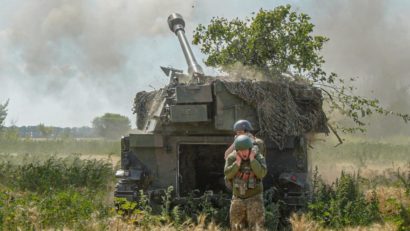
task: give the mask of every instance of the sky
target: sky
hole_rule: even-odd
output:
[[[182,14],[186,22],[186,31],[188,39],[192,38],[192,32],[198,23],[207,24],[213,16],[244,18],[261,9],[271,9],[282,4],[291,4],[294,10],[309,14],[315,26],[314,34],[324,35],[330,38],[322,53],[327,62],[325,66],[327,71],[338,73],[346,78],[359,76],[358,85],[360,94],[367,96],[377,96],[384,106],[410,113],[410,15],[410,0],[346,0],[342,1],[312,0],[301,1],[255,0],[117,0],[41,0],[35,1],[13,0],[0,0],[0,103],[10,100],[6,125],[14,124],[18,126],[44,124],[51,126],[69,127],[74,126],[90,126],[92,119],[107,112],[118,113],[135,119],[132,110],[133,99],[137,91],[159,89],[169,81],[159,66],[172,66],[186,71],[187,67],[177,39],[169,29],[166,20],[169,14],[175,12]],[[201,61],[205,58],[200,52],[198,47],[192,46],[194,53],[207,74],[214,74],[215,70],[206,67]]]

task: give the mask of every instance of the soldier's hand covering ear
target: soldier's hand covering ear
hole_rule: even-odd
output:
[[[257,154],[253,151],[250,151],[250,155],[249,158],[250,160],[254,160],[256,155]]]
[[[240,166],[242,159],[241,157],[237,152],[236,157],[236,163],[239,167]]]

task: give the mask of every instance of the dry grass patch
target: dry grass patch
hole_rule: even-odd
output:
[[[362,227],[349,227],[342,230],[344,231],[393,231],[397,230],[397,227],[391,224],[387,223],[385,224],[374,224],[370,226]]]
[[[380,186],[375,189],[376,190],[371,190],[367,191],[366,196],[366,198],[371,198],[372,194],[376,192],[376,197],[379,203],[379,211],[384,215],[399,215],[399,210],[397,206],[401,204],[406,207],[410,207],[410,199],[406,194],[406,192],[404,188],[400,187],[392,187]]]
[[[320,227],[320,225],[315,221],[311,219],[305,214],[300,214],[302,215],[296,214],[292,214],[290,218],[290,220],[291,226],[293,231],[314,231],[325,230],[324,228]]]
[[[336,229],[334,229],[324,228],[320,226],[318,222],[315,221],[310,218],[305,214],[292,214],[290,218],[291,228],[292,231],[332,231]],[[369,226],[349,227],[341,229],[343,231],[393,231],[397,230],[397,227],[389,223],[382,224],[378,224],[376,223]]]
[[[203,230],[212,231],[222,231],[223,229],[219,227],[216,223],[212,222],[208,223],[206,221],[206,215],[202,215],[198,217],[198,224],[191,222],[193,221],[188,221],[178,227],[174,227],[172,223],[171,224],[157,225],[150,225],[142,227],[137,226],[128,220],[124,220],[122,217],[118,216],[110,219],[108,227],[108,231],[167,231],[176,231],[180,230],[195,231],[205,231]]]

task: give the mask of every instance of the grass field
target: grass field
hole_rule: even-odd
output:
[[[311,168],[317,167],[321,173],[323,178],[329,182],[334,181],[337,176],[339,176],[341,171],[350,172],[360,172],[363,176],[370,177],[376,175],[383,175],[388,171],[407,168],[410,163],[410,137],[405,137],[401,136],[395,137],[390,137],[382,139],[371,139],[361,136],[348,136],[344,137],[344,144],[335,147],[338,143],[335,137],[327,137],[323,136],[316,136],[309,151],[310,164]]]
[[[115,180],[113,176],[115,167],[119,159],[119,142],[99,140],[0,140],[0,230],[34,230],[53,229],[76,230],[227,230],[226,212],[213,208],[206,201],[194,207],[196,210],[188,214],[184,209],[176,207],[171,208],[167,202],[155,215],[146,200],[138,204],[123,202],[119,215],[113,207],[114,201],[112,194]],[[300,230],[410,230],[410,137],[399,137],[380,140],[372,140],[361,137],[348,137],[343,145],[332,147],[338,143],[329,136],[325,142],[321,141],[322,137],[317,137],[309,152],[312,169],[317,165],[318,171],[315,175],[314,199],[310,202],[309,208],[302,213],[291,215],[287,229]],[[268,228],[276,227],[275,218],[280,204],[267,207]],[[226,221],[221,223],[221,217]],[[165,196],[164,201],[169,201]]]
[[[71,154],[94,155],[119,155],[120,149],[120,142],[116,141],[97,139],[0,139],[0,153],[7,154],[26,154],[26,153],[39,155],[60,154]]]

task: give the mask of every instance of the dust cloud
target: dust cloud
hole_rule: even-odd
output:
[[[239,81],[243,79],[253,80],[258,81],[270,81],[271,79],[260,71],[254,68],[247,66],[244,65],[238,62],[232,65],[226,66],[221,70],[225,73],[223,78],[230,81]]]
[[[357,85],[358,93],[365,96],[378,98],[387,109],[410,114],[410,28],[408,11],[410,4],[403,1],[366,0],[362,1],[337,1],[315,0],[315,5],[321,6],[311,13],[315,25],[316,33],[326,35],[330,40],[326,45],[323,53],[327,62],[326,69],[338,73],[346,78],[358,77]],[[395,118],[377,118],[370,120],[369,135],[376,137],[401,134],[410,135],[410,124],[404,124],[402,120]]]
[[[135,1],[123,0],[111,1],[107,0],[97,1],[67,0],[42,0],[40,1],[21,1],[8,9],[13,11],[7,21],[0,24],[0,59],[1,101],[10,98],[8,125],[11,119],[19,125],[27,125],[35,121],[58,126],[83,126],[85,121],[90,121],[96,116],[106,112],[121,113],[131,117],[131,105],[135,93],[150,85],[161,85],[167,80],[143,76],[149,69],[144,56],[155,55],[149,53],[148,49],[158,46],[155,40],[161,40],[165,36],[170,37],[170,32],[166,23],[167,16],[173,12],[179,12],[188,20],[192,17],[192,1],[174,0],[162,1],[158,0],[148,1],[139,0]],[[34,116],[28,120],[21,114],[29,113]],[[161,62],[154,66],[158,70]],[[142,49],[141,54],[135,49]],[[129,107],[124,109],[124,104]],[[138,57],[134,57],[136,52]]]
[[[116,72],[121,69],[126,60],[126,48],[134,43],[137,38],[146,36],[151,37],[164,34],[169,36],[169,30],[166,25],[166,17],[176,9],[189,19],[192,10],[189,2],[180,0],[160,1],[129,1],[125,0],[113,1],[106,0],[91,2],[79,0],[43,0],[40,4],[36,2],[26,2],[14,16],[11,32],[11,42],[17,47],[21,49],[21,56],[29,73],[34,75],[48,73],[56,68],[63,73],[67,71],[64,65],[56,65],[56,61],[63,59],[66,52],[71,49],[77,60],[69,60],[83,72],[93,74]]]
[[[277,3],[262,1],[245,1],[240,8],[236,1],[226,1],[222,6],[220,1],[176,0],[160,0],[142,1],[119,0],[113,1],[51,0],[29,1],[18,0],[5,7],[6,19],[0,22],[0,103],[10,97],[8,125],[12,119],[19,125],[28,125],[34,121],[60,126],[78,126],[98,115],[108,112],[121,113],[131,117],[131,105],[136,91],[160,87],[167,82],[160,71],[159,65],[176,64],[183,68],[185,64],[182,56],[175,57],[174,53],[180,51],[175,38],[171,35],[166,22],[166,17],[172,12],[180,12],[188,22],[208,24],[211,16],[239,17],[243,18],[259,8],[272,9]],[[379,98],[384,106],[393,110],[410,113],[410,64],[410,28],[408,11],[410,5],[407,1],[395,0],[332,1],[322,0],[300,1],[282,1],[282,3],[291,3],[298,11],[308,13],[316,26],[314,33],[324,35],[330,38],[323,52],[326,62],[326,70],[335,72],[347,78],[358,76],[357,87],[361,95]],[[376,136],[399,133],[410,134],[409,125],[404,126],[400,120],[393,119],[376,119],[369,130],[369,134]],[[28,119],[21,115],[31,113],[33,118]],[[187,29],[188,38],[193,25]],[[176,48],[169,47],[169,40]],[[41,119],[49,114],[46,121]]]

